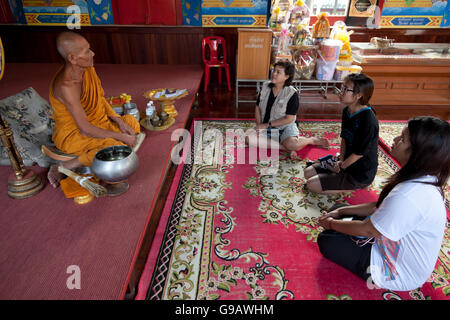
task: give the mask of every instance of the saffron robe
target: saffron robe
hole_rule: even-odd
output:
[[[50,84],[49,100],[53,110],[53,118],[55,122],[53,141],[58,149],[65,153],[76,155],[81,164],[85,166],[90,166],[97,152],[102,149],[107,147],[119,145],[126,145],[122,142],[111,138],[94,138],[81,134],[79,129],[71,114],[63,103],[54,97],[53,92],[53,86],[57,75],[63,69],[61,68],[55,75]],[[93,125],[106,130],[120,132],[118,126],[108,118],[111,117],[120,117],[114,111],[105,98],[103,88],[94,68],[90,67],[84,71],[80,101],[89,122]],[[140,131],[140,125],[136,118],[132,115],[121,116],[122,120],[132,128],[137,135]]]

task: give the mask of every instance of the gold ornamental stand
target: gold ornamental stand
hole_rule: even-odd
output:
[[[22,158],[15,145],[12,131],[5,119],[0,115],[0,135],[3,146],[7,149],[11,164],[15,172],[8,177],[8,194],[11,198],[18,199],[24,199],[32,196],[40,192],[45,185],[41,178],[31,170],[25,168]]]
[[[157,101],[161,104],[162,108],[165,112],[169,114],[169,116],[175,118],[178,114],[177,110],[175,108],[174,104],[175,100],[177,100],[187,96],[188,95],[188,91],[187,90],[178,96],[171,98],[167,98],[163,93],[159,98],[155,98],[156,93],[161,92],[166,90],[165,88],[161,88],[159,89],[155,89],[145,92],[144,95],[145,98]],[[168,89],[172,91],[177,89]]]

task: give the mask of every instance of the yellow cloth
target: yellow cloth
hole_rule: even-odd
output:
[[[71,178],[69,177],[60,181],[60,185],[67,199],[68,198],[73,198],[77,197],[86,196],[90,194],[89,192],[78,183]],[[99,181],[93,177],[91,181],[98,183]]]
[[[85,166],[90,166],[97,152],[102,149],[110,146],[126,144],[110,138],[102,139],[89,137],[81,134],[72,116],[64,104],[54,97],[53,92],[53,84],[62,67],[55,75],[50,85],[49,99],[53,110],[53,116],[55,123],[53,138],[56,147],[64,153],[72,154],[78,156],[79,162]],[[119,117],[107,102],[104,96],[104,91],[94,68],[90,67],[84,72],[81,93],[81,104],[86,114],[88,120],[91,124],[103,129],[111,131],[120,132],[118,126],[107,117]],[[120,118],[134,130],[136,134],[140,132],[140,125],[136,118],[132,115],[125,115]]]

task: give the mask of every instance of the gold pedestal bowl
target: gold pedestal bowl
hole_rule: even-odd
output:
[[[187,90],[175,97],[166,97],[165,93],[167,89],[169,92],[174,92],[178,89],[168,88],[160,88],[158,89],[153,89],[148,91],[144,93],[144,97],[151,100],[159,102],[161,105],[162,109],[172,117],[175,118],[178,114],[177,110],[175,108],[174,104],[175,100],[177,100],[187,96],[188,95],[188,91]],[[157,98],[154,96],[158,94],[156,93],[161,93],[159,97]]]

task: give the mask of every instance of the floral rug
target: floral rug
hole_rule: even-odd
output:
[[[322,209],[328,209],[337,202],[355,204],[376,200],[384,182],[398,167],[383,148],[379,148],[379,166],[377,176],[373,184],[366,189],[332,196],[321,195],[310,192],[304,187],[305,181],[303,174],[306,160],[314,159],[339,150],[340,121],[300,121],[301,135],[325,137],[332,142],[329,150],[312,147],[307,147],[299,152],[297,159],[291,159],[281,150],[278,162],[270,155],[261,155],[257,161],[250,161],[250,149],[244,147],[242,141],[224,133],[228,130],[244,131],[253,127],[253,121],[231,120],[204,120],[195,122],[196,130],[191,148],[185,164],[178,167],[140,283],[137,299],[166,300],[184,299],[195,300],[234,299],[238,300],[319,299],[339,300],[362,299],[448,299],[450,294],[450,238],[448,227],[434,272],[423,287],[409,292],[395,292],[375,288],[373,283],[364,281],[349,271],[322,257],[316,244],[317,237],[322,229],[316,223]],[[243,150],[247,152],[245,164],[240,164],[238,153]],[[276,172],[266,169],[274,167],[276,162]],[[196,161],[199,156],[204,161]]]

